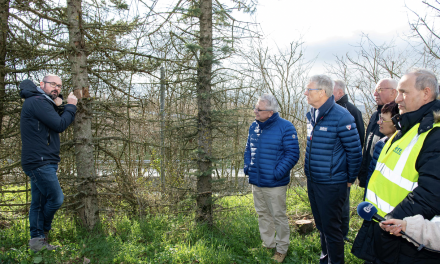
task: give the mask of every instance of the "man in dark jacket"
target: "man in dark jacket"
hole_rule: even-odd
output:
[[[362,112],[354,105],[348,101],[348,97],[345,90],[346,90],[346,86],[344,81],[340,80],[335,80],[334,83],[335,83],[334,87],[333,92],[334,97],[337,104],[347,109],[354,118],[355,120],[356,126],[361,142],[362,149],[364,144],[363,140],[365,137],[365,130],[364,123],[362,115]]]
[[[244,155],[244,173],[249,176],[249,182],[252,186],[253,195],[255,208],[258,215],[260,236],[263,242],[263,247],[268,248],[276,248],[276,252],[273,259],[281,263],[284,259],[288,251],[290,230],[286,213],[286,198],[287,186],[290,181],[290,171],[298,161],[299,157],[299,148],[296,130],[292,123],[280,117],[278,113],[278,103],[275,97],[269,94],[264,94],[259,99],[254,109],[255,120],[251,125],[249,129],[249,133]]]
[[[354,118],[355,120],[357,130],[360,138],[361,148],[363,148],[363,144],[365,136],[365,131],[364,124],[361,111],[358,108],[348,101],[348,97],[345,91],[346,86],[344,81],[340,80],[336,80],[334,85],[333,94],[335,98],[336,103],[341,106],[347,109]],[[342,229],[344,240],[348,240],[348,236],[350,216],[350,186],[347,189],[347,196],[343,206],[342,221]]]
[[[368,169],[372,159],[374,150],[374,147],[379,140],[385,136],[379,131],[379,125],[377,124],[383,105],[389,103],[395,99],[397,95],[396,86],[397,88],[397,81],[393,79],[381,79],[377,84],[374,91],[374,95],[377,105],[377,109],[372,115],[368,124],[366,132],[366,136],[363,149],[363,158],[362,163],[358,177],[359,179],[359,186],[365,188],[366,181],[368,174]]]
[[[59,133],[63,132],[74,120],[76,110],[77,98],[71,93],[67,99],[67,106],[66,104],[60,116],[58,107],[62,102],[59,97],[62,86],[62,81],[57,75],[46,75],[38,88],[31,80],[24,80],[20,85],[20,96],[25,99],[22,107],[20,125],[22,144],[22,153],[21,162],[23,170],[31,181],[31,190],[32,198],[29,215],[30,231],[31,238],[29,244],[31,250],[38,251],[45,247],[50,251],[56,248],[49,244],[47,240],[51,225],[54,215],[61,205],[64,197],[56,173],[60,159],[59,155],[60,147],[60,142]]]
[[[344,245],[341,224],[342,208],[347,195],[347,189],[356,179],[362,158],[360,141],[353,116],[344,108],[335,103],[333,93],[333,81],[326,75],[316,75],[311,77],[305,91],[308,103],[312,106],[311,110],[307,115],[307,145],[305,159],[305,173],[307,177],[308,194],[316,226],[321,235],[321,252],[320,263],[344,263]]]
[[[395,100],[399,107],[400,115],[392,118],[398,132],[386,143],[378,159],[382,166],[377,166],[368,184],[366,199],[378,208],[378,214],[388,219],[401,219],[419,214],[429,220],[440,214],[440,176],[439,172],[440,156],[440,122],[438,116],[440,109],[440,102],[436,99],[438,95],[438,82],[436,76],[430,71],[423,69],[415,69],[403,76],[397,87],[398,94]],[[423,249],[419,251],[413,244],[404,239],[389,234],[385,231],[386,227],[374,222],[364,221],[353,245],[352,252],[358,257],[376,263],[439,263],[440,255]]]

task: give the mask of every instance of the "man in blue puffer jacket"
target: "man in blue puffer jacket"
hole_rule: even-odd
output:
[[[311,110],[307,115],[307,144],[305,160],[305,173],[307,177],[308,194],[317,229],[321,232],[321,251],[320,263],[344,263],[344,245],[341,227],[342,208],[347,194],[347,189],[356,179],[362,160],[361,145],[354,118],[346,109],[335,103],[333,93],[334,82],[326,75],[314,75],[310,79],[305,92],[308,104],[312,106]]]
[[[264,94],[259,99],[254,109],[256,119],[251,125],[249,129],[249,133],[244,156],[244,173],[249,176],[249,182],[252,186],[255,209],[259,217],[259,229],[261,238],[263,242],[263,247],[268,248],[276,248],[276,252],[273,259],[281,263],[285,258],[289,244],[289,237],[290,233],[286,211],[286,198],[287,186],[290,181],[290,171],[298,161],[299,157],[299,148],[296,130],[292,123],[280,117],[278,113],[278,103],[275,97],[269,94]]]

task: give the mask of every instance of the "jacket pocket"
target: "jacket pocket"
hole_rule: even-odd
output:
[[[282,180],[281,179],[282,175],[280,173],[275,167],[273,170],[273,174],[276,181]]]

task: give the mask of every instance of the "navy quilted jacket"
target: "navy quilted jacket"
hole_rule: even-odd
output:
[[[244,173],[249,176],[249,183],[261,187],[275,187],[287,185],[290,181],[290,171],[298,161],[299,157],[299,148],[296,130],[292,123],[280,117],[278,113],[274,113],[266,122],[254,121],[249,128],[249,133],[244,155]]]
[[[369,166],[367,178],[365,188],[365,192],[366,192],[368,184],[369,181],[375,169],[377,162],[377,161],[384,146],[388,140],[389,138],[386,136],[384,137],[378,141],[374,147],[374,151],[372,159]]]
[[[59,151],[60,153],[60,140],[59,133],[64,132],[74,120],[77,107],[71,104],[65,105],[64,110],[62,114],[58,113],[58,108],[52,100],[47,96],[30,80],[26,80],[20,83],[20,96],[25,99],[22,107],[20,125],[22,144],[21,164],[24,171],[30,171],[50,163],[56,164],[60,162]]]
[[[315,109],[312,107],[311,112],[307,113],[307,144],[305,160],[305,172],[307,179],[313,182],[323,184],[336,184],[346,182],[353,183],[356,179],[362,160],[361,146],[358,133],[353,116],[344,108],[336,104],[332,95],[319,109],[318,115],[315,122]]]

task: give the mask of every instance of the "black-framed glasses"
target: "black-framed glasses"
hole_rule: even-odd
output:
[[[389,89],[395,89],[393,88],[378,88],[374,90],[378,93],[380,93],[384,90]]]
[[[383,119],[382,115],[379,115],[379,123],[382,124],[385,122],[392,122],[392,120],[387,121]]]
[[[263,110],[259,109],[254,106],[253,105],[253,110],[258,112],[267,111],[274,111],[272,110]]]
[[[50,82],[42,81],[45,83],[51,84],[49,85],[53,88],[58,87],[56,88],[62,89],[62,85],[58,84],[55,83],[57,82]]]

